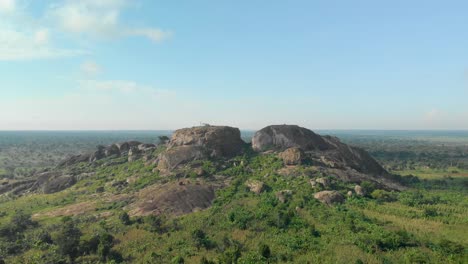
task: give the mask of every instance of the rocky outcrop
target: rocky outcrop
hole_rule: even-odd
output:
[[[359,148],[342,143],[338,138],[330,136],[321,136],[308,129],[293,125],[276,125],[266,127],[256,132],[252,140],[252,146],[254,150],[264,152],[272,151],[279,152],[278,155],[283,161],[285,165],[295,165],[300,164],[298,160],[306,160],[316,167],[320,168],[321,175],[329,175],[334,176],[344,181],[359,183],[363,181],[370,181],[385,189],[400,190],[404,187],[391,180],[391,175],[376,161],[365,151]]]
[[[284,164],[287,165],[301,165],[304,158],[304,154],[303,152],[300,148],[294,147],[293,148],[289,148],[280,153],[279,154],[279,158],[281,158],[282,159]]]
[[[70,175],[62,175],[60,176],[54,177],[49,179],[43,184],[42,188],[42,192],[46,194],[48,194],[58,192],[66,189],[72,186],[76,183],[76,179],[74,176]]]
[[[329,148],[329,144],[320,136],[308,129],[300,127],[296,125],[272,125],[257,131],[252,139],[252,148],[256,151],[266,151],[268,150],[283,151],[289,148],[300,148],[305,151],[314,150],[325,150]]]
[[[354,188],[354,190],[356,194],[356,195],[360,196],[364,196],[366,195],[365,191],[360,185],[356,185]]]
[[[209,155],[207,151],[204,147],[200,146],[189,146],[181,146],[170,149],[160,154],[158,158],[159,159],[158,166],[157,166],[159,170],[170,170],[174,169],[179,165],[187,163],[191,161],[205,159],[209,157]]]
[[[252,192],[256,194],[260,194],[265,188],[265,184],[263,182],[256,180],[248,180],[245,184],[249,189]]]
[[[331,183],[331,181],[327,178],[326,178],[320,177],[322,178],[312,179],[311,178],[310,183],[312,187],[315,187],[320,186],[324,188],[326,188],[330,187]]]
[[[168,149],[180,146],[199,146],[205,148],[210,156],[218,158],[235,156],[240,153],[245,144],[240,137],[240,129],[226,126],[199,126],[201,127],[196,127],[180,129],[175,131],[168,145]]]
[[[282,190],[280,191],[279,191],[275,194],[278,200],[282,203],[286,203],[291,197],[293,193],[292,190]]]
[[[239,129],[225,126],[202,126],[200,127],[186,128],[175,131],[170,141],[169,141],[167,150],[158,156],[158,169],[163,170],[172,170],[179,166],[190,162],[196,160],[212,158],[229,158],[241,153],[242,149],[245,144],[241,139]]]
[[[96,151],[92,152],[93,153],[75,155],[68,158],[59,163],[58,167],[64,167],[72,165],[83,162],[88,162],[92,163],[105,158],[118,157],[125,155],[129,155],[129,161],[133,161],[142,157],[144,153],[149,152],[155,149],[157,145],[151,144],[144,144],[140,142],[136,141],[129,141],[127,142],[123,142],[106,146],[98,146]]]
[[[340,193],[336,191],[322,191],[314,194],[314,198],[327,205],[331,206],[331,205],[344,202],[344,196]]]
[[[179,182],[177,183],[170,183],[159,186],[149,187],[138,194],[137,201],[130,213],[130,215],[148,215],[153,214],[157,215],[162,214],[181,215],[201,210],[210,207],[215,197],[214,187],[205,184],[185,182]]]

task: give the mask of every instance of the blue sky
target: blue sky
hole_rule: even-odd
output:
[[[0,130],[153,129],[171,129],[204,123],[232,125],[245,129],[257,129],[270,124],[297,124],[314,129],[468,129],[468,3],[464,1],[312,1],[227,1],[61,0],[54,1],[0,0]]]

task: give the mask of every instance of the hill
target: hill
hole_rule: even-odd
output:
[[[462,181],[445,179],[441,182],[425,182],[414,176],[401,176],[388,172],[364,150],[344,144],[336,137],[318,135],[307,129],[291,125],[268,126],[253,135],[251,144],[243,143],[238,128],[206,126],[177,130],[169,141],[152,144],[130,141],[98,147],[94,152],[78,154],[64,160],[56,167],[23,179],[3,180],[0,186],[1,199],[0,206],[0,254],[7,263],[107,263],[374,263],[461,263],[466,258],[467,194]]]

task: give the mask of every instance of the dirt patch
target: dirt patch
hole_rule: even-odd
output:
[[[96,206],[95,202],[81,202],[83,203],[79,203],[66,206],[61,208],[46,212],[37,213],[32,216],[34,218],[47,217],[68,216],[72,216],[81,215],[91,211],[95,210]]]

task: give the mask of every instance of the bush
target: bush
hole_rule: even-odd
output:
[[[269,259],[271,256],[271,251],[268,245],[264,244],[261,244],[259,247],[259,252],[261,256],[267,259]]]
[[[38,224],[31,220],[31,214],[27,214],[22,211],[18,211],[12,216],[11,223],[15,228],[16,232],[21,232],[27,229],[28,227],[35,226]]]
[[[380,202],[392,202],[397,200],[397,196],[394,193],[383,190],[377,189],[379,190],[375,190],[369,195],[373,198]]]
[[[60,253],[65,256],[69,256],[71,259],[75,259],[78,255],[79,249],[80,238],[82,234],[79,228],[76,227],[73,221],[68,218],[64,218],[62,227],[58,232],[56,237],[54,240],[55,244],[57,244]]]
[[[436,209],[430,208],[425,208],[423,212],[423,215],[426,217],[433,217],[438,216],[438,213]]]
[[[192,232],[192,238],[194,241],[197,248],[199,249],[202,247],[209,249],[213,247],[213,242],[207,238],[205,232],[199,229],[197,229]]]
[[[124,212],[122,212],[119,216],[120,221],[125,225],[131,225],[131,221],[129,216],[128,213]]]
[[[465,250],[464,246],[455,242],[445,239],[444,239],[440,241],[438,249],[447,255],[454,255],[463,253]]]
[[[171,262],[173,264],[184,264],[185,262],[184,258],[180,256],[177,256],[173,258]]]
[[[440,202],[440,197],[436,196],[428,197],[424,196],[420,191],[412,191],[414,192],[408,191],[410,192],[404,192],[400,193],[399,198],[400,202],[403,204],[410,206],[415,206],[427,204],[435,204]]]
[[[367,181],[363,181],[360,186],[362,187],[364,194],[368,194],[372,193],[375,189],[375,187],[374,183]]]

